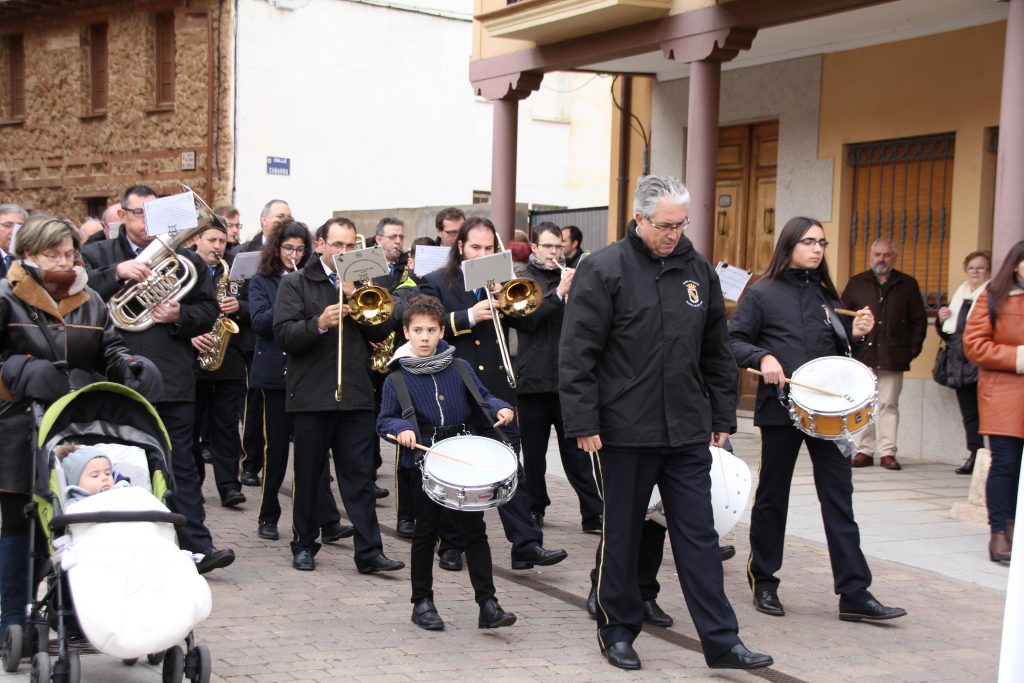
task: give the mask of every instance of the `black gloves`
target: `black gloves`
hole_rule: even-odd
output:
[[[147,358],[140,356],[133,356],[128,363],[122,382],[126,386],[136,391],[152,402],[159,400],[163,392],[164,385],[160,371],[154,363]]]
[[[28,399],[50,404],[70,391],[68,374],[50,361],[21,354],[11,356],[4,362],[0,376],[16,401]]]

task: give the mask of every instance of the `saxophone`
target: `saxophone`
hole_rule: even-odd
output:
[[[228,318],[226,314],[221,313],[215,321],[211,334],[213,338],[213,347],[209,352],[199,353],[198,358],[199,367],[204,371],[213,372],[219,369],[223,363],[231,336],[240,332],[237,324]],[[220,262],[223,269],[223,273],[217,284],[216,292],[218,304],[227,296],[229,283],[229,269],[227,264],[222,258]]]

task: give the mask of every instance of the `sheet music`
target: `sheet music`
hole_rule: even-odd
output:
[[[732,266],[720,260],[716,266],[715,270],[719,277],[724,298],[733,301],[738,301],[751,277],[752,273],[736,266]]]
[[[511,252],[505,251],[474,259],[463,261],[462,266],[466,291],[470,291],[486,286],[488,282],[499,283],[507,282],[515,277],[512,262]]]
[[[381,276],[388,275],[389,271],[386,259],[381,249],[376,247],[367,248],[346,253],[334,255],[335,272],[339,274],[339,279],[343,282],[356,282]]]
[[[233,281],[248,280],[256,274],[261,255],[261,252],[242,252],[235,255],[229,274],[229,280]]]
[[[418,276],[424,276],[444,266],[449,258],[451,247],[416,245],[414,255],[414,274]]]
[[[198,220],[193,192],[189,191],[180,194],[168,196],[145,202],[143,206],[145,216],[147,235],[154,236],[198,227]]]

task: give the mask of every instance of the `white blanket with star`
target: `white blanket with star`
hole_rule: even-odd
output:
[[[162,651],[183,641],[190,631],[209,616],[212,605],[211,591],[205,579],[199,575],[191,555],[177,546],[174,526],[168,523],[140,522],[111,522],[98,524],[72,524],[59,546],[61,567],[66,571],[76,614],[84,634],[92,645],[103,653],[120,658],[132,658]],[[153,494],[137,487],[116,488],[81,499],[69,507],[68,514],[115,511],[168,510]]]

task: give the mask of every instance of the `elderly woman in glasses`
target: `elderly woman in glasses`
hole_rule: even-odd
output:
[[[991,251],[974,251],[967,255],[962,264],[968,279],[958,287],[948,305],[938,308],[936,326],[941,338],[946,342],[952,363],[947,362],[947,368],[954,369],[945,383],[955,390],[962,418],[969,454],[963,465],[954,471],[958,474],[972,474],[977,452],[984,444],[979,433],[979,408],[977,392],[978,378],[977,368],[966,358],[963,347],[963,334],[968,317],[988,283],[991,265]]]
[[[28,519],[23,512],[31,496],[32,428],[31,403],[51,404],[75,385],[90,383],[98,372],[148,393],[159,389],[160,373],[147,359],[130,356],[117,330],[113,327],[102,299],[87,287],[87,277],[79,259],[80,237],[77,227],[65,219],[44,215],[33,215],[16,233],[13,261],[6,281],[0,282],[0,431],[4,436],[0,444],[0,630],[24,626],[27,597]]]

